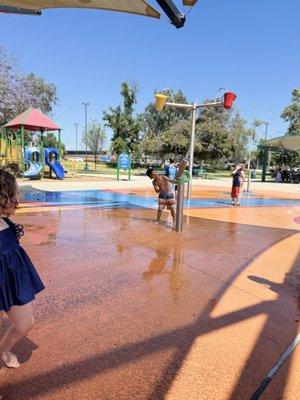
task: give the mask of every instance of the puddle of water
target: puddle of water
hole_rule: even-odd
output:
[[[42,203],[46,205],[60,206],[67,205],[82,205],[93,206],[101,208],[133,208],[137,207],[150,208],[157,208],[157,201],[155,197],[148,197],[127,193],[121,193],[98,190],[69,191],[59,192],[50,192],[35,190],[21,190],[21,197],[24,202],[35,203]],[[285,199],[263,198],[248,197],[241,199],[241,206],[291,206],[300,205],[300,199]],[[210,207],[228,207],[230,204],[230,198],[218,199],[203,199],[193,199],[189,201],[185,201],[185,208]]]

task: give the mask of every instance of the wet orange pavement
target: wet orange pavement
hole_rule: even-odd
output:
[[[46,399],[157,400],[248,400],[299,332],[300,274],[299,252],[300,226],[295,220],[300,214],[300,206],[282,207],[199,208],[186,210],[184,233],[180,235],[164,225],[154,224],[155,211],[144,209],[101,209],[73,206],[21,209],[15,219],[28,228],[23,244],[35,263],[47,289],[38,296],[35,306],[37,324],[27,338],[21,341],[15,349],[23,364],[17,371],[0,368],[0,393],[8,400]],[[293,354],[279,371],[260,399],[268,400],[300,400],[299,357],[299,345]],[[206,190],[217,198],[224,189],[212,188]],[[2,330],[9,324],[6,320]]]
[[[201,198],[201,197],[214,199],[219,198],[230,197],[230,187],[220,187],[205,185],[194,185],[192,193],[192,198]],[[270,198],[293,199],[300,199],[300,187],[299,189],[299,193],[293,193],[281,191],[268,191],[260,189],[253,190],[252,194],[259,198]],[[114,191],[119,192],[136,194],[144,196],[149,196],[153,195],[153,189],[150,183],[150,187],[146,189],[144,188],[117,189],[111,190]]]

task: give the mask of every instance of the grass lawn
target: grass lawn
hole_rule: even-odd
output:
[[[205,179],[218,179],[229,178],[231,177],[230,172],[231,171],[225,170],[216,170],[212,171],[207,171],[207,178]],[[256,170],[256,178],[254,179],[260,179],[261,177],[261,172],[257,172]],[[247,179],[248,175],[247,171],[245,171],[245,172],[245,176]]]
[[[89,166],[88,172],[84,170],[85,166],[85,162],[79,162],[77,163],[78,167],[77,171],[78,173],[93,174],[116,175],[117,173],[117,169],[115,168],[110,167],[104,164],[97,164],[95,170],[95,164],[92,162],[88,162],[88,168]],[[72,172],[72,161],[69,161],[63,160],[62,164],[63,164],[64,169],[70,172]],[[133,169],[135,170],[131,170],[131,174],[135,175],[139,175],[144,172],[144,169]],[[120,170],[120,175],[128,175],[127,171]]]
[[[95,164],[92,162],[88,162],[88,168],[89,166],[88,172],[84,170],[85,166],[85,162],[77,162],[78,167],[77,172],[87,174],[112,175],[116,176],[117,172],[116,168],[113,168],[104,164],[97,164],[95,170]],[[206,170],[207,175],[205,179],[219,179],[230,178],[230,171],[226,170]],[[63,165],[66,171],[72,172],[72,161],[63,160]],[[132,169],[131,174],[134,175],[140,175],[145,174],[146,169],[143,168]],[[120,170],[120,175],[127,175],[127,171]],[[256,179],[260,178],[261,173],[256,173]],[[164,174],[164,169],[158,171],[159,174]],[[247,177],[247,171],[246,174]]]

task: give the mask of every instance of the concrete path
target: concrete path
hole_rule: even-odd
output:
[[[77,179],[65,179],[61,181],[48,179],[39,181],[21,180],[19,181],[20,186],[30,186],[42,190],[56,191],[71,190],[113,189],[147,188],[152,187],[150,179],[145,176],[134,176],[133,174],[131,182],[124,178],[118,182],[113,176],[109,175],[83,176],[79,175]],[[250,190],[285,192],[298,194],[300,199],[300,184],[288,184],[272,182],[267,182],[253,181],[251,184]],[[216,179],[193,179],[192,185],[196,187],[201,186],[224,187],[230,189],[232,180],[229,176],[228,178]]]

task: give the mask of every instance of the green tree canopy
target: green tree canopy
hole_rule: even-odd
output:
[[[241,116],[238,111],[226,110],[220,107],[209,107],[202,109],[197,119],[196,127],[195,148],[195,159],[199,161],[216,162],[226,159],[231,159],[239,161],[245,158],[247,153],[246,149],[249,136],[253,132],[246,128],[246,122]],[[141,146],[145,154],[156,156],[163,158],[173,154],[175,158],[179,155],[186,155],[189,150],[191,131],[191,110],[177,108],[167,107],[160,113],[156,111],[154,103],[150,103],[147,107],[145,111],[141,116],[144,135],[142,139]],[[186,98],[180,90],[174,97],[176,102],[187,103]],[[204,102],[211,102],[214,100],[207,100]]]
[[[142,134],[141,149],[144,154],[162,157],[169,155],[168,154],[173,153],[174,155],[186,153],[188,145],[190,127],[190,110],[181,108],[166,107],[160,112],[157,111],[155,107],[155,102],[148,104],[148,105],[143,113],[139,116],[142,128]],[[179,91],[175,93],[173,98],[170,97],[170,93],[167,91],[163,92],[168,96],[167,101],[179,103],[187,104],[187,98],[180,89]]]
[[[190,119],[190,111],[187,109],[171,107],[166,107],[161,111],[157,111],[155,107],[155,102],[150,102],[143,113],[139,115],[142,125],[142,130],[144,135],[158,135],[160,134],[178,122]],[[170,93],[168,91],[162,92],[169,97],[167,97],[167,102],[172,102],[174,98],[175,103],[188,103],[186,97],[180,89],[178,92],[174,93],[173,99],[170,97]]]
[[[300,90],[299,88],[295,88],[292,92],[292,100],[290,104],[284,108],[283,112],[282,112],[281,116],[284,120],[284,121],[289,123],[287,134],[292,135],[299,135],[300,133]]]
[[[220,107],[211,107],[203,109],[197,121],[196,130],[195,151],[196,159],[212,162],[224,159],[231,159],[237,161],[243,160],[246,156],[246,148],[249,137],[252,133],[252,130],[246,128],[246,122],[241,116],[239,112],[232,110],[228,111]]]
[[[57,135],[55,133],[51,132],[47,132],[43,134],[43,146],[46,147],[56,147],[58,146],[58,142]],[[40,138],[39,141],[40,143]]]
[[[41,137],[43,137],[43,148],[52,147],[58,148],[58,134],[53,132],[44,132],[43,135],[39,132],[34,140],[34,137],[27,131],[25,131],[25,146],[31,145],[32,143],[32,138],[36,146],[37,145],[41,145]],[[62,154],[66,153],[65,152],[65,146],[62,142],[60,143]]]
[[[106,136],[104,129],[102,128],[100,124],[95,121],[94,121],[89,125],[88,130],[86,134],[85,132],[82,138],[82,141],[89,149],[94,155],[95,171],[96,169],[97,159],[101,152]]]
[[[140,123],[138,119],[134,114],[134,106],[137,100],[136,99],[137,89],[135,84],[130,85],[126,82],[122,82],[121,87],[121,94],[123,98],[123,105],[114,108],[110,107],[109,110],[103,113],[103,118],[106,126],[112,129],[113,135],[111,142],[111,150],[119,155],[123,150],[133,155],[136,151],[140,141]]]
[[[127,152],[127,146],[125,142],[121,137],[117,137],[113,142],[112,140],[111,147],[111,152],[118,155],[124,152]]]

